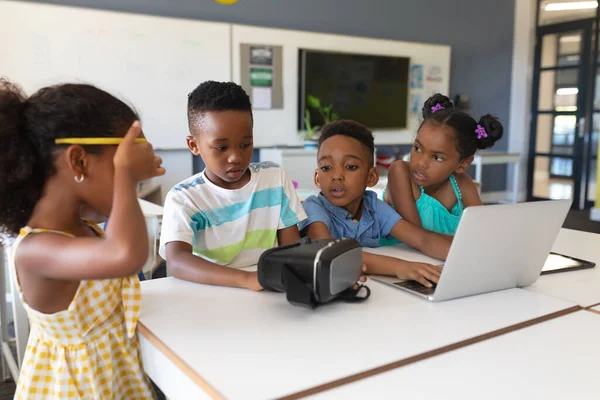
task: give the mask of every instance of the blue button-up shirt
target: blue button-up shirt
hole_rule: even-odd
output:
[[[389,235],[392,228],[402,217],[389,205],[378,198],[375,192],[366,190],[363,199],[363,212],[360,220],[356,221],[348,211],[329,202],[321,192],[318,196],[311,196],[304,201],[303,206],[309,218],[299,223],[300,231],[315,222],[321,222],[325,224],[333,238],[351,238],[356,240],[364,247],[378,247],[381,239]]]

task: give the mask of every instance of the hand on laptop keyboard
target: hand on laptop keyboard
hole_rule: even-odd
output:
[[[411,262],[404,260],[397,259],[398,263],[396,267],[396,276],[401,279],[415,281],[428,288],[432,287],[439,281],[439,277],[441,273],[441,268],[430,264],[415,262]]]
[[[409,280],[407,281],[397,282],[393,285],[406,288],[413,291],[426,295],[432,295],[434,292],[437,285],[436,283],[431,283],[433,287],[424,287],[421,283],[414,281]]]

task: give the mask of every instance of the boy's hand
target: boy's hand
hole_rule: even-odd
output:
[[[247,288],[254,291],[262,291],[263,289],[258,280],[258,276],[257,272],[247,272],[246,281],[246,285],[245,283],[246,288]]]
[[[430,264],[406,261],[404,260],[398,260],[398,264],[396,267],[396,276],[401,279],[408,280],[413,280],[418,282],[427,287],[432,287],[431,282],[437,283],[441,274],[441,268]]]
[[[141,132],[141,126],[139,121],[135,121],[129,129],[123,140],[116,150],[113,161],[116,169],[123,169],[127,171],[135,182],[137,182],[157,176],[165,175],[165,170],[161,165],[162,161],[160,157],[156,156],[150,143],[140,143],[136,144],[135,140]]]

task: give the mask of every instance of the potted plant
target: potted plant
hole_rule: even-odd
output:
[[[319,125],[312,126],[310,109],[314,109],[318,111],[324,121],[323,124],[339,119],[338,113],[332,112],[333,104],[326,105],[322,105],[320,99],[311,95],[307,95],[307,107],[305,111],[304,119],[305,131],[301,132],[301,135],[305,149],[315,149],[319,146],[317,144],[321,126]]]

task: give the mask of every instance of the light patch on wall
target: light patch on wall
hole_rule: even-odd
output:
[[[226,5],[231,5],[236,3],[240,0],[214,0],[218,3]]]

